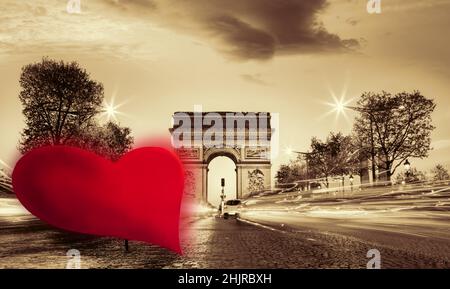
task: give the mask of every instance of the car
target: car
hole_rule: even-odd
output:
[[[236,199],[232,199],[225,202],[223,210],[223,215],[224,219],[228,219],[231,216],[238,218],[239,216],[240,209],[242,208],[242,204],[241,200]]]

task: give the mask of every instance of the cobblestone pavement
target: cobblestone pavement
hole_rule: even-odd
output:
[[[66,251],[74,248],[81,252],[81,268],[365,268],[368,260],[366,256],[367,251],[372,248],[371,244],[341,235],[325,234],[314,232],[287,232],[260,227],[236,220],[224,220],[211,216],[191,222],[191,237],[183,239],[184,255],[180,256],[158,247],[136,242],[130,242],[130,252],[124,252],[122,240],[73,234],[52,229],[32,217],[10,220],[4,218],[0,220],[0,268],[65,268],[67,262]],[[407,252],[385,248],[377,248],[381,253],[383,268],[398,267],[414,268],[421,267],[449,267],[449,264],[444,261],[430,259]]]

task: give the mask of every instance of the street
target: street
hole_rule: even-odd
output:
[[[65,268],[68,260],[66,253],[69,249],[78,249],[81,255],[81,268],[365,268],[368,261],[366,254],[369,249],[376,249],[381,252],[381,268],[450,268],[449,240],[441,237],[448,234],[448,230],[439,236],[432,237],[378,229],[357,229],[354,225],[352,230],[343,230],[342,222],[335,231],[329,229],[331,222],[315,219],[306,220],[297,216],[288,218],[285,213],[275,212],[260,214],[246,212],[243,217],[247,220],[223,219],[210,215],[193,220],[188,231],[183,233],[184,256],[179,256],[159,247],[137,242],[130,242],[130,251],[125,253],[122,240],[88,236],[69,233],[54,229],[19,210],[11,214],[13,199],[7,199],[9,216],[0,212],[0,268]],[[284,225],[287,219],[290,225]]]

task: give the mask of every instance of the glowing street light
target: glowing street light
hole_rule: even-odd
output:
[[[115,118],[116,112],[117,114],[116,107],[115,108],[113,104],[106,104],[105,107],[105,111],[106,115],[110,118]]]
[[[327,115],[332,113],[336,113],[336,117],[340,116],[338,115],[343,115],[347,121],[348,119],[347,115],[345,111],[345,110],[351,107],[347,106],[354,100],[354,98],[346,100],[344,94],[342,95],[340,99],[338,99],[332,92],[333,102],[326,102],[327,105],[331,107],[330,111],[325,114]]]
[[[335,105],[335,109],[337,112],[338,113],[343,113],[345,108],[345,104],[341,101],[343,100],[336,102]]]
[[[285,153],[289,156],[292,156],[293,155],[293,151],[292,148],[288,147],[285,149]]]
[[[116,105],[114,102],[114,98],[109,102],[108,102],[105,100],[103,104],[103,108],[99,111],[103,114],[102,115],[106,117],[107,121],[113,120],[117,120],[117,115],[122,114],[118,109],[119,108],[123,105],[123,103]]]

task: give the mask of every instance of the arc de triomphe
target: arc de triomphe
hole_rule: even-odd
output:
[[[267,112],[177,112],[172,116],[173,122],[173,127],[169,129],[172,136],[172,143],[184,164],[186,171],[190,174],[189,178],[195,176],[195,197],[206,202],[208,198],[208,166],[213,159],[219,156],[229,157],[236,164],[236,198],[244,198],[254,191],[270,188],[271,184],[271,140],[273,132],[271,125],[271,115]]]

